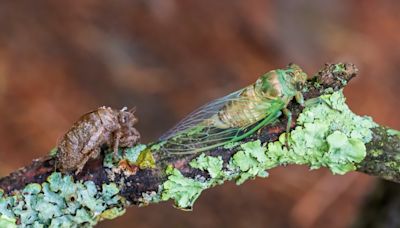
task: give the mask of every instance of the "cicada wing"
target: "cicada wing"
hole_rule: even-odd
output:
[[[264,118],[258,122],[249,124],[238,128],[232,128],[222,129],[211,125],[207,125],[204,120],[182,132],[179,132],[167,139],[161,149],[171,154],[193,154],[219,147],[231,142],[239,141],[252,134],[262,127],[275,121],[279,116],[284,103],[278,101],[269,103],[268,108],[264,110],[265,114]],[[247,107],[257,107],[257,105],[250,105]],[[248,101],[243,100],[243,102],[254,102],[246,100]],[[242,101],[239,97],[239,101]]]
[[[232,93],[224,97],[217,99],[206,104],[197,109],[191,113],[172,128],[169,130],[159,138],[160,141],[164,141],[169,139],[196,126],[197,126],[203,122],[219,112],[224,106],[226,104],[230,101],[240,100],[240,95],[243,91],[243,89]]]
[[[224,144],[228,142],[234,138],[240,135],[241,130],[240,128],[236,128],[220,129],[215,127],[209,126],[203,126],[200,131],[192,134],[181,134],[166,141],[161,149],[171,154],[192,154],[204,151]]]

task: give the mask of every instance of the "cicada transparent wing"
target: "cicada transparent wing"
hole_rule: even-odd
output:
[[[243,89],[232,93],[224,97],[217,99],[206,104],[197,109],[188,115],[172,128],[160,137],[159,140],[163,141],[167,140],[184,132],[195,127],[219,112],[229,101],[235,101],[240,99],[240,94],[242,93]]]
[[[230,102],[234,102],[237,105],[242,102],[248,104],[252,102],[261,102],[241,96],[242,90],[240,90],[224,97],[213,101],[201,107],[189,115],[180,122],[160,138],[160,140],[165,142],[162,147],[162,150],[174,154],[190,154],[200,152],[224,145],[227,143],[240,140],[250,132],[250,133],[264,125],[274,121],[277,117],[282,107],[280,103],[277,105],[273,105],[274,102],[270,102],[264,107],[269,107],[268,109],[260,110],[256,110],[265,114],[265,118],[259,123],[253,123],[233,128],[218,128],[208,121],[214,116],[219,113],[224,106]],[[245,105],[251,107],[263,107],[263,105],[257,104]]]

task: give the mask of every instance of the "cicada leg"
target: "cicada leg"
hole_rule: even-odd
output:
[[[288,118],[287,122],[285,138],[285,144],[288,150],[289,148],[289,133],[291,128],[292,122],[292,113],[289,109],[285,108],[282,110],[284,115]]]
[[[271,113],[271,114],[254,127],[250,130],[244,134],[236,137],[231,140],[231,142],[236,142],[241,140],[251,135],[264,126],[269,124],[275,121],[282,113],[281,111],[277,110],[276,111],[276,112]]]
[[[114,136],[113,143],[113,154],[114,154],[113,158],[114,160],[118,160],[118,152],[120,140],[122,136],[122,133],[120,131],[116,131],[118,132],[115,132],[113,136]]]
[[[305,103],[303,94],[299,91],[298,91],[295,96],[295,98],[296,102],[302,106],[304,106]]]
[[[293,119],[292,116],[292,112],[287,108],[283,108],[282,110],[283,114],[287,117],[288,120],[287,121],[285,139],[285,145],[289,150],[289,134],[291,127]],[[305,103],[303,95],[300,91],[298,91],[295,96],[295,99],[297,103],[304,107],[305,105]]]
[[[96,148],[94,149],[92,150],[94,151],[91,151],[89,156],[87,156],[81,160],[81,162],[77,165],[78,167],[76,171],[75,170],[75,175],[79,174],[83,169],[85,165],[88,161],[91,158],[95,159],[96,158],[100,155],[101,150],[100,148]]]
[[[320,97],[316,97],[318,98],[313,98],[306,101],[305,104],[306,108],[307,106],[311,106],[316,104],[320,104],[324,103],[325,104],[331,109],[337,111],[341,113],[342,111],[335,108],[325,100]]]

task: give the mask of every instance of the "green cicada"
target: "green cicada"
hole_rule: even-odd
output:
[[[254,133],[262,127],[272,123],[283,113],[288,116],[288,131],[291,123],[291,113],[286,107],[294,97],[298,103],[303,104],[304,102],[301,91],[307,79],[307,76],[300,67],[294,64],[290,64],[286,69],[279,69],[271,71],[263,75],[253,84],[222,98],[213,101],[201,107],[189,115],[159,139],[164,142],[161,147],[162,150],[173,154],[189,154],[201,152],[231,143],[239,141]]]

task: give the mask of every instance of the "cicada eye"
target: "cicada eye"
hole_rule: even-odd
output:
[[[267,97],[271,97],[274,98],[279,96],[280,94],[278,90],[274,88],[272,89],[271,89],[268,91],[264,93]]]
[[[298,90],[299,91],[303,89],[304,85],[304,83],[302,82],[296,82],[295,84],[296,90]]]
[[[288,75],[293,78],[295,77],[295,74],[292,72],[287,72]]]

